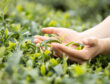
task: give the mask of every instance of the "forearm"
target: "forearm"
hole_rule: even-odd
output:
[[[99,24],[92,28],[88,30],[81,33],[83,35],[81,36],[91,37],[104,38],[110,37],[110,17],[109,15],[106,19]]]

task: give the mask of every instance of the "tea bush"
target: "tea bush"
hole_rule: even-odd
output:
[[[73,29],[79,32],[81,32],[93,26],[98,23],[103,19],[99,13],[94,22],[90,19],[87,21],[83,22],[83,21],[80,15],[78,16],[74,16],[74,12],[68,11],[62,12],[64,11],[58,10],[53,9],[55,8],[51,8],[51,6],[43,5],[34,1],[28,0],[1,0],[0,3],[0,84],[74,84],[110,84],[110,64],[108,60],[108,56],[103,56],[101,55],[96,57],[95,59],[91,60],[86,64],[79,65],[79,64],[67,62],[68,58],[64,56],[63,57],[62,59],[58,58],[55,58],[52,53],[49,52],[52,52],[48,50],[42,51],[42,49],[40,48],[36,48],[35,44],[33,42],[33,36],[37,34],[38,35],[43,35],[41,32],[41,28],[46,27],[54,26],[55,27],[64,27]],[[44,41],[45,46],[46,48],[46,44]]]

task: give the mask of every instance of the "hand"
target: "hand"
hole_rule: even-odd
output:
[[[60,38],[64,35],[64,38],[62,42],[65,44],[73,41],[74,42],[80,42],[80,39],[81,41],[84,37],[84,36],[80,34],[82,33],[79,33],[70,29],[62,28],[58,28],[51,27],[47,28],[43,28],[42,31],[43,33],[50,34],[54,34],[58,35],[59,39]],[[57,39],[54,37],[48,37],[36,35],[34,38],[34,41],[36,44],[48,39]]]
[[[70,47],[66,47],[65,45],[56,43],[50,44],[52,45],[52,49],[54,50],[57,57],[62,57],[63,55],[64,52],[67,57],[68,55],[69,60],[72,61],[76,62],[80,64],[81,64],[88,61],[90,59],[91,59],[100,54],[103,52],[102,49],[103,51],[102,47],[103,49],[103,44],[102,40],[95,38],[92,37],[92,38],[83,39],[82,42],[85,46],[84,47],[82,50],[75,50],[74,48]]]

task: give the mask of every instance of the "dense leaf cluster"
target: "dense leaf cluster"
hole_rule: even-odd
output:
[[[33,42],[33,36],[37,34],[39,35],[43,35],[41,32],[41,28],[44,27],[48,27],[52,26],[59,27],[59,26],[73,29],[80,32],[84,30],[89,28],[100,21],[100,16],[96,17],[99,18],[98,20],[91,23],[92,22],[83,22],[80,16],[73,16],[73,12],[69,11],[65,12],[63,12],[59,10],[55,10],[49,6],[42,5],[29,0],[1,0],[0,7],[0,84],[74,84],[110,84],[110,64],[109,64],[107,56],[99,56],[86,64],[81,65],[73,63],[72,64],[67,62],[68,58],[64,56],[62,59],[58,58],[55,58],[51,52],[52,51],[46,50],[44,51],[40,48],[36,48],[35,44]],[[45,41],[42,46],[46,45],[48,46]]]

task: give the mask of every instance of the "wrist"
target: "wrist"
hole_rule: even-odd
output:
[[[100,50],[100,54],[109,54],[110,53],[109,50],[110,50],[108,44],[109,46],[108,42],[109,44],[108,40],[109,41],[108,39],[100,39],[99,42]]]
[[[86,32],[86,31],[79,33],[79,34],[82,38],[93,37],[91,36],[87,33]]]

